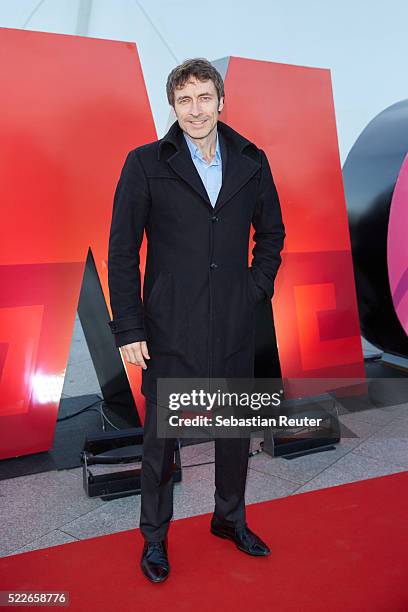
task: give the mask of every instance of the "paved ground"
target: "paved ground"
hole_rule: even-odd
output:
[[[99,498],[87,498],[82,482],[82,468],[48,472],[0,481],[0,557],[139,527],[140,496],[133,496],[105,502]],[[344,438],[335,450],[305,456],[290,460],[275,458],[263,453],[250,458],[246,492],[246,504],[263,501],[316,489],[408,470],[408,404],[376,409],[341,416],[342,422],[359,437]],[[213,511],[214,497],[214,464],[186,468],[187,464],[213,461],[213,442],[182,448],[183,481],[175,485],[174,519]],[[101,392],[97,380],[80,324],[77,318],[63,393],[65,397]],[[252,438],[252,449],[258,448],[260,439]]]

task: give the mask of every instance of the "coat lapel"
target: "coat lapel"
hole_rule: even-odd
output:
[[[214,209],[218,211],[249,181],[260,168],[260,163],[255,161],[236,146],[233,146],[231,139],[226,138],[224,124],[219,123],[220,144],[222,161],[222,171],[223,175],[222,186],[217,199]]]
[[[181,149],[179,150],[167,160],[169,165],[180,178],[186,182],[212,207],[212,206],[204,185],[191,157],[190,153],[186,144],[187,150]]]
[[[252,177],[260,169],[260,163],[244,153],[244,149],[248,146],[255,147],[252,143],[240,135],[231,128],[219,120],[217,126],[219,136],[222,162],[222,185],[214,209],[210,201],[204,185],[191,157],[189,149],[177,120],[171,127],[160,143],[159,156],[165,143],[171,143],[177,150],[167,158],[167,162],[176,174],[201,196],[211,210],[220,210]]]

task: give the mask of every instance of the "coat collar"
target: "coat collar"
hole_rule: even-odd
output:
[[[193,188],[204,200],[210,209],[217,211],[241,189],[260,168],[258,149],[254,144],[225,123],[218,121],[217,127],[220,144],[222,163],[222,185],[214,209],[212,206],[199,174],[191,158],[190,152],[182,131],[177,120],[172,125],[165,136],[159,141],[158,154],[158,159],[164,158],[176,174]]]

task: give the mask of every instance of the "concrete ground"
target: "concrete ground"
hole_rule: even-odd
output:
[[[68,470],[52,471],[0,481],[0,557],[139,527],[140,496],[131,496],[109,501],[86,497],[82,483],[82,467]],[[345,438],[333,450],[287,460],[262,453],[250,458],[246,492],[246,503],[250,504],[322,488],[408,470],[408,404],[343,415],[340,420],[359,437]],[[214,443],[210,442],[182,448],[183,481],[174,487],[174,519],[213,511],[214,495],[214,463],[188,468],[187,464],[208,462],[214,460]],[[101,393],[80,323],[77,316],[63,393],[64,397]],[[252,449],[258,449],[260,438],[252,438]]]

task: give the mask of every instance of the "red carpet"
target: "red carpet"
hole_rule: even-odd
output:
[[[142,541],[138,529],[7,557],[0,559],[0,590],[22,590],[69,591],[71,600],[69,611],[136,611],[164,610],[191,611],[273,610],[277,611],[408,612],[408,472],[387,476],[311,492],[248,506],[248,525],[272,546],[272,554],[266,558],[253,558],[238,551],[231,542],[214,537],[209,532],[209,514],[172,522],[169,534],[169,548],[172,573],[166,582],[158,585],[150,584],[139,571],[139,560]]]

